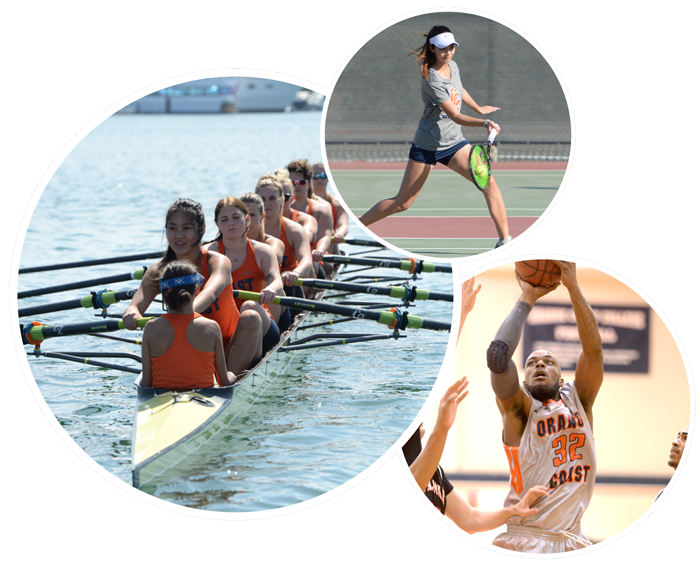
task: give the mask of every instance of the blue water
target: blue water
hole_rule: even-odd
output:
[[[424,403],[440,368],[449,334],[411,330],[406,339],[372,342],[300,352],[288,371],[249,409],[197,455],[195,466],[183,471],[173,470],[152,494],[183,506],[222,511],[256,511],[287,506],[315,497],[342,484],[368,467],[398,439]],[[48,184],[33,215],[22,251],[20,267],[163,250],[164,213],[172,200],[185,196],[202,202],[209,219],[220,197],[252,191],[259,176],[300,157],[320,161],[321,112],[217,115],[128,115],[111,117],[89,134],[64,161]],[[131,435],[135,395],[133,374],[56,360],[30,357],[29,362],[38,387],[61,425],[94,461],[123,481],[130,483]],[[145,264],[138,262],[99,267],[19,275],[19,291],[132,271]],[[140,354],[139,346],[87,336],[45,340],[42,350],[127,351]],[[21,319],[61,325],[96,320],[96,311],[84,308]],[[418,302],[410,313],[450,322],[453,305],[440,302]],[[19,307],[78,298],[90,292],[86,289],[20,300]],[[387,328],[367,321],[334,325],[326,331],[388,333]],[[424,275],[418,286],[439,291],[452,291],[452,274]],[[406,276],[399,271],[372,270],[368,274]],[[140,332],[122,332],[120,337],[137,341]],[[116,288],[135,287],[136,281],[112,285]],[[120,314],[126,306],[126,301],[110,310]],[[365,236],[354,225],[350,236]],[[136,361],[120,360],[125,365],[140,367]],[[204,237],[214,237],[213,222]],[[366,249],[347,246],[349,253]]]

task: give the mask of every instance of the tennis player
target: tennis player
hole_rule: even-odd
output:
[[[486,115],[500,109],[492,106],[479,106],[462,86],[459,69],[453,58],[457,42],[448,27],[435,25],[427,35],[425,43],[419,51],[417,58],[422,70],[421,92],[424,105],[424,111],[413,140],[406,169],[398,194],[393,197],[380,201],[361,217],[359,221],[368,226],[393,214],[407,210],[416,199],[436,163],[440,162],[473,183],[469,169],[468,160],[471,146],[464,138],[461,127],[485,127],[488,132],[494,129],[501,129],[492,120],[469,117],[460,112],[462,102],[478,115]],[[505,206],[499,187],[492,176],[483,193],[499,237],[496,248],[511,240]]]
[[[561,269],[561,282],[568,291],[577,325],[582,351],[577,362],[574,381],[565,383],[561,376],[561,366],[553,354],[545,350],[536,350],[526,359],[522,386],[512,356],[519,342],[528,315],[537,300],[557,287],[534,287],[516,276],[522,291],[520,298],[499,329],[487,352],[487,363],[503,424],[502,437],[511,472],[510,491],[505,502],[506,507],[516,504],[522,499],[524,491],[534,485],[547,485],[550,494],[538,505],[539,511],[535,516],[510,518],[506,532],[497,536],[492,544],[510,550],[534,553],[553,553],[575,550],[592,544],[581,531],[580,521],[591,499],[596,475],[596,457],[592,426],[592,407],[603,381],[603,359],[602,342],[595,316],[578,286],[575,263],[556,261]]]

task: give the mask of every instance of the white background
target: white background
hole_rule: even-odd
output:
[[[691,3],[629,4],[594,1],[583,4],[552,2],[467,2],[454,6],[426,1],[330,3],[310,2],[142,2],[30,2],[1,9],[2,87],[0,94],[4,261],[2,287],[6,302],[2,317],[5,405],[2,416],[3,564],[65,564],[76,570],[155,566],[179,569],[247,566],[342,569],[381,565],[410,569],[438,566],[516,565],[527,570],[562,564],[577,570],[615,561],[648,570],[686,561],[696,551],[690,531],[700,504],[694,486],[699,474],[697,445],[692,438],[668,495],[630,531],[582,553],[542,561],[479,547],[428,508],[392,450],[358,478],[319,499],[280,511],[235,515],[186,510],[144,495],[111,478],[66,437],[44,403],[23,360],[16,324],[16,275],[24,233],[40,193],[63,158],[89,130],[125,104],[160,87],[201,76],[261,74],[328,93],[345,62],[369,37],[398,20],[432,10],[468,11],[497,20],[523,35],[544,54],[561,79],[572,110],[575,142],[573,158],[561,192],[543,219],[524,238],[507,248],[507,255],[550,253],[591,262],[639,290],[666,319],[692,369],[698,363],[697,181],[693,166],[697,159],[697,9],[686,9]],[[494,261],[492,255],[464,266],[466,272]],[[620,439],[634,439],[634,427],[620,427]],[[696,393],[691,390],[693,432]],[[640,424],[654,412],[639,411]]]

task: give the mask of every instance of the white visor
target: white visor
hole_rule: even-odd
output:
[[[453,44],[459,46],[455,39],[453,34],[449,32],[446,32],[433,37],[429,40],[430,44],[434,45],[441,49]]]

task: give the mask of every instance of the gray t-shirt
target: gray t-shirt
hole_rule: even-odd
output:
[[[413,140],[416,146],[429,151],[441,151],[449,148],[464,140],[460,125],[451,120],[438,105],[450,99],[459,110],[461,106],[463,89],[457,64],[449,61],[450,79],[445,79],[433,69],[429,69],[428,79],[423,78],[421,85],[421,94],[424,104],[424,111]]]

